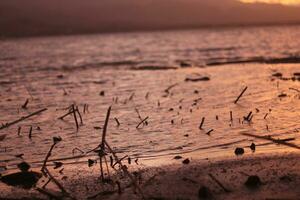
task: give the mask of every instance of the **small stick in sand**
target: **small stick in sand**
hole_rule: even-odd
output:
[[[206,134],[209,135],[211,135],[209,134],[215,130],[213,129],[209,130]]]
[[[246,86],[244,89],[237,98],[234,102],[236,104],[245,92],[246,91],[248,87]]]
[[[136,93],[132,93],[128,100],[131,101],[132,101],[135,94]]]
[[[140,122],[136,127],[136,129],[139,129],[139,126],[145,122],[149,117],[148,116],[141,121]]]
[[[103,127],[102,138],[101,146],[100,146],[104,151],[105,141],[105,140],[107,129],[109,119],[111,110],[111,106],[110,106],[107,111],[107,113],[104,125]]]
[[[110,165],[113,169],[113,161],[114,163],[113,158],[112,156],[108,157],[110,158]]]
[[[48,152],[44,160],[41,170],[45,176],[46,173],[45,168],[46,170],[46,165],[48,160],[51,155],[53,148],[54,150],[55,145],[59,143],[61,140],[61,138],[59,137],[53,137],[53,143]]]
[[[286,143],[289,141],[295,140],[295,138],[279,139],[275,139],[269,136],[260,136],[248,133],[240,133],[243,135],[256,138],[266,140],[271,141],[277,144],[281,144],[287,146],[298,149],[300,149],[300,147],[295,144],[290,143]]]
[[[64,87],[63,89],[63,93],[64,91],[63,95],[66,95],[64,96],[68,95],[68,93],[65,89]]]
[[[202,117],[202,118],[199,128],[200,129],[202,130],[202,127],[204,123],[205,119],[205,117]]]
[[[264,117],[264,119],[266,119],[269,113],[266,113]]]
[[[288,89],[293,90],[299,93],[300,93],[300,90],[295,88],[290,88]]]
[[[86,112],[86,104],[84,104],[83,109],[83,114],[87,113]]]
[[[77,120],[76,112],[74,104],[72,106],[72,111],[74,118],[77,130],[79,129],[78,121]]]
[[[116,117],[114,118],[117,124],[117,126],[120,126],[120,122],[119,121]]]
[[[232,192],[230,190],[225,187],[222,183],[211,174],[208,175],[211,177],[212,181],[213,180],[217,183],[219,187],[220,187],[227,193]]]
[[[140,114],[138,109],[136,107],[135,110],[137,114],[139,119],[142,120],[142,118]]]
[[[245,117],[244,115],[244,120],[248,121],[249,122],[250,122],[252,118],[251,119],[252,111],[250,111],[248,115]]]
[[[80,121],[81,126],[83,123],[82,117],[80,112],[78,108],[78,106],[76,106],[76,113],[79,115]]]
[[[231,110],[230,112],[230,120],[232,123],[233,119],[233,115]]]
[[[148,99],[149,98],[149,94],[151,93],[147,92],[145,96],[145,99]]]
[[[22,109],[27,109],[27,106],[29,102],[29,99],[26,99],[25,103],[22,105]]]
[[[134,162],[137,164],[135,165],[139,165],[138,160],[138,158],[136,158]]]
[[[178,83],[176,83],[170,86],[166,89],[165,90],[166,93],[169,93],[171,89],[180,84]]]
[[[1,126],[0,129],[0,130],[6,128],[7,128],[13,125],[22,121],[31,117],[39,114],[47,110],[47,108],[42,108],[44,109],[41,109],[37,111],[26,116],[24,116],[12,122],[7,123]]]
[[[107,161],[106,156],[104,154],[104,159],[106,167],[106,169],[110,180],[110,173]]]
[[[98,164],[100,164],[101,178],[103,182],[105,180],[103,171],[102,158],[104,155],[105,157],[105,141],[107,129],[109,119],[111,110],[111,106],[110,106],[107,111],[105,122],[103,127],[102,136],[102,140],[99,147],[100,147],[100,151],[98,155],[100,159],[100,163]]]
[[[30,126],[29,135],[28,136],[30,140],[32,137],[32,126]]]
[[[48,160],[51,155],[51,153],[55,145],[59,143],[62,139],[59,137],[53,137],[53,143],[50,149],[45,158],[43,165],[41,169],[42,173],[46,176],[60,189],[63,194],[71,198],[72,199],[76,199],[72,197],[64,188],[50,172],[47,168],[47,166],[46,165]]]
[[[18,127],[18,132],[17,133],[19,137],[21,133],[21,126]]]
[[[42,186],[43,190],[51,181],[51,179],[47,179],[49,180]]]
[[[76,147],[72,150],[72,154],[74,155],[76,150],[77,151],[78,151],[82,153],[83,155],[84,152],[80,149]]]
[[[127,155],[123,156],[123,157],[119,159],[119,161],[123,161],[124,159],[128,157],[128,155]],[[118,163],[117,160],[112,166],[114,169],[115,165],[119,164]]]
[[[251,115],[250,119],[249,117],[249,122],[251,122],[254,116],[255,115]]]
[[[73,112],[72,110],[62,116],[57,119],[63,120],[66,116],[67,116],[74,113]]]

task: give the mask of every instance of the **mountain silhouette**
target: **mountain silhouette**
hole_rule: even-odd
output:
[[[84,0],[10,0],[0,0],[0,18],[1,36],[7,37],[12,36],[22,36],[45,35],[112,32],[145,30],[155,30],[206,27],[233,26],[277,24],[289,24],[300,23],[300,16],[299,7],[287,6],[276,4],[264,4],[260,3],[248,4],[233,0]]]

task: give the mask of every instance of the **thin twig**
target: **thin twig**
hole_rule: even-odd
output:
[[[35,115],[37,115],[49,109],[45,108],[42,108],[44,109],[41,109],[37,111],[26,116],[24,116],[12,122],[7,123],[1,126],[0,129],[0,130],[6,128],[7,128],[26,119],[27,119]]]
[[[117,126],[120,126],[120,122],[119,121],[116,117],[114,118],[117,124]]]
[[[82,125],[83,124],[83,120],[80,112],[78,106],[76,106],[76,112],[78,113],[80,120],[80,124]]]
[[[140,125],[144,123],[149,117],[148,116],[142,120],[136,127],[136,129],[138,129]]]
[[[170,93],[168,92],[174,87],[180,84],[178,83],[176,83],[170,86],[166,89],[165,90],[166,93]]]
[[[202,117],[202,118],[199,128],[200,129],[202,130],[202,127],[204,123],[205,119],[205,117]]]
[[[65,117],[73,113],[73,111],[69,111],[69,112],[58,118],[59,119],[63,120]]]
[[[271,141],[277,144],[280,144],[288,146],[293,148],[300,149],[300,147],[296,145],[291,143],[287,143],[287,141],[289,141],[294,140],[290,138],[286,139],[275,139],[269,136],[260,136],[248,133],[242,133],[242,135],[243,135],[256,138],[266,140]]]
[[[79,129],[78,121],[77,120],[76,112],[74,104],[72,106],[72,110],[75,122],[77,130]]]
[[[51,155],[51,153],[54,148],[57,143],[58,145],[58,142],[54,142],[51,146],[44,160],[43,165],[41,169],[41,170],[45,176],[45,171],[47,162],[49,158]]]
[[[22,105],[22,109],[27,109],[27,106],[29,102],[29,99],[26,99],[25,103]]]
[[[102,136],[101,149],[105,150],[104,149],[105,143],[105,140],[107,129],[109,119],[111,110],[111,106],[110,106],[107,111],[105,122],[103,128]]]
[[[246,86],[237,98],[234,103],[236,104],[245,92],[246,91],[248,87]]]
[[[227,193],[232,192],[230,190],[225,187],[222,183],[211,174],[208,175],[213,179],[211,180],[213,180]]]
[[[107,111],[106,117],[103,129],[102,136],[102,140],[100,144],[100,152],[98,154],[100,161],[100,165],[101,177],[102,181],[104,181],[104,177],[102,161],[102,157],[105,156],[105,140],[107,129],[108,124],[111,110],[111,106],[110,106]]]
[[[290,88],[288,89],[293,90],[299,93],[300,93],[300,90],[295,88]]]

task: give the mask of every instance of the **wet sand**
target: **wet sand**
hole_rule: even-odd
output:
[[[87,159],[97,159],[97,153],[85,153],[98,145],[101,140],[101,134],[107,108],[112,104],[112,113],[108,127],[107,140],[121,158],[127,154],[133,161],[138,158],[138,165],[133,162],[129,167],[131,171],[139,169],[147,172],[141,181],[145,181],[157,172],[161,172],[154,182],[142,187],[146,197],[197,199],[197,192],[201,184],[206,185],[217,199],[238,199],[245,195],[267,198],[277,190],[278,194],[288,195],[279,198],[295,198],[299,192],[293,188],[299,181],[297,170],[299,137],[300,126],[296,123],[300,120],[300,116],[297,110],[300,105],[299,93],[300,83],[298,79],[299,66],[295,64],[272,65],[268,64],[247,64],[205,68],[186,68],[165,70],[133,69],[84,68],[36,71],[17,70],[14,74],[8,70],[1,77],[0,121],[4,124],[13,121],[43,108],[48,108],[45,112],[0,130],[0,135],[6,135],[0,143],[0,164],[8,169],[1,172],[3,176],[16,170],[16,165],[22,161],[18,154],[35,169],[41,166],[51,145],[53,136],[61,136],[63,140],[53,151],[49,163],[60,161],[64,163],[65,174],[56,173],[59,179],[63,179],[67,189],[80,198],[84,198],[100,190],[101,184],[94,184],[99,176],[99,165],[89,168],[87,164]],[[70,104],[76,104],[82,114],[83,123],[77,131],[73,118],[69,116],[64,120],[57,119],[66,113]],[[260,176],[264,184],[254,193],[245,189],[243,183],[246,176],[254,173]],[[224,193],[206,176],[210,172],[236,192]],[[26,196],[37,192],[19,191],[15,188],[8,187],[1,183],[1,189],[6,196],[16,192]],[[292,180],[287,184],[282,184],[280,177],[284,172],[292,173]],[[190,159],[191,163],[183,166],[182,160],[173,160],[178,155]],[[237,147],[244,148],[246,154],[237,158],[234,152]],[[133,198],[127,190],[120,196],[125,199]],[[236,104],[233,103],[247,85],[247,89]],[[148,125],[137,126],[146,116]],[[256,143],[256,152],[252,151],[249,147],[252,143]],[[87,192],[82,192],[82,185],[89,185]],[[25,109],[21,107],[27,98],[29,101]],[[253,134],[264,138],[256,138],[244,134]],[[116,194],[111,194],[109,198],[121,198]],[[198,127],[205,116],[202,130]],[[88,111],[83,112],[84,105],[88,105]],[[203,170],[193,172],[197,167]],[[22,127],[18,137],[18,127]],[[141,113],[139,119],[136,109]],[[101,190],[110,189],[108,185]],[[213,164],[208,164],[210,160],[214,160]],[[119,127],[114,117],[120,122]],[[74,150],[75,146],[82,151]],[[32,126],[32,134],[28,136]],[[83,175],[76,178],[77,173]],[[250,118],[246,117],[251,112]],[[166,190],[165,185],[170,189]]]
[[[188,164],[183,164],[179,162],[173,165],[166,165],[158,167],[144,167],[140,166],[131,172],[135,174],[145,199],[271,199],[289,199],[294,200],[299,199],[300,192],[299,188],[300,180],[300,171],[299,173],[300,159],[299,154],[289,154],[285,153],[278,155],[259,155],[253,156],[235,157],[223,159],[210,159],[203,161],[193,160]],[[122,175],[121,173],[112,177],[113,180],[120,180],[122,193],[118,194],[118,188],[116,184],[103,184],[99,178],[99,167],[89,168],[80,165],[79,169],[70,168],[66,173],[69,174],[67,178],[57,173],[57,178],[71,195],[77,199],[142,199],[142,196],[133,187],[129,179]],[[48,196],[41,194],[33,189],[28,191],[11,187],[4,187],[0,184],[2,190],[1,199],[19,199],[19,197],[23,197],[43,199],[48,199]],[[260,184],[255,187],[250,187],[245,184],[249,176],[258,176],[260,180]],[[54,186],[50,184],[46,187],[50,188],[48,191],[55,195],[60,196],[60,191]],[[204,187],[208,190],[204,193],[199,190]]]

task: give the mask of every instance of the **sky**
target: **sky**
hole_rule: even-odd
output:
[[[300,4],[300,0],[241,0],[242,2],[251,3],[259,2],[266,3],[278,3],[286,5],[295,5]]]
[[[259,25],[266,24],[281,24],[300,23],[300,17],[299,6],[290,6],[300,0],[87,0],[89,1],[78,0],[0,0],[0,37],[23,36],[72,34],[92,33],[115,32],[149,30],[176,29],[206,27]]]

